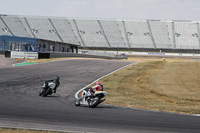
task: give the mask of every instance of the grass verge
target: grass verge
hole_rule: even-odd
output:
[[[108,94],[107,99],[105,103],[113,105],[117,105],[122,106],[134,108],[155,110],[188,114],[200,114],[200,69],[200,62],[182,61],[175,60],[175,61],[148,60],[130,66],[104,78],[100,80]]]
[[[0,128],[0,133],[62,133],[60,132],[45,131],[41,131],[33,130],[19,129],[11,128],[13,129],[7,128]]]
[[[42,59],[29,59],[28,58],[27,63],[43,63],[48,62],[61,60],[72,59],[91,59],[102,60],[99,58],[89,58],[75,57],[64,57],[62,58],[56,58]]]
[[[29,63],[42,63],[49,62],[57,60],[62,60],[69,59],[71,58],[51,58],[47,59],[30,59],[26,62]]]

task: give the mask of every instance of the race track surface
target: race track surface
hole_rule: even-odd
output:
[[[15,127],[20,128],[43,129],[62,131],[89,132],[111,132],[115,133],[128,132],[150,133],[161,132],[182,132],[195,133],[200,132],[200,118],[193,116],[173,114],[161,112],[157,112],[133,109],[124,108],[101,104],[96,108],[90,108],[86,106],[82,106],[78,107],[74,106],[75,99],[74,95],[77,91],[100,77],[128,64],[133,63],[133,62],[124,61],[108,60],[82,59],[72,59],[47,63],[23,66],[15,67],[10,67],[13,62],[7,59],[9,63],[5,63],[8,67],[0,67],[0,127]],[[46,97],[40,97],[38,94],[45,79],[49,79],[55,77],[56,75],[60,76],[60,80],[61,84],[58,89],[56,94]],[[0,62],[7,60],[0,57]]]

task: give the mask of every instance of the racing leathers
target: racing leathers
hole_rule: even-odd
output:
[[[100,85],[96,85],[92,87],[92,89],[96,89],[96,91],[102,91],[102,86]]]
[[[95,94],[95,90],[98,91],[102,91],[103,90],[102,85],[95,85],[95,86],[84,89],[82,93],[82,98],[84,99],[88,96],[93,95],[94,92]]]

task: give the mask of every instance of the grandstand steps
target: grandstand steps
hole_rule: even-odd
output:
[[[197,27],[198,35],[199,49],[200,49],[200,27],[199,23],[197,23]]]
[[[84,41],[83,40],[82,36],[81,36],[79,31],[78,26],[75,19],[73,19],[73,21],[75,25],[76,30],[81,41],[82,46],[85,47],[86,45]]]
[[[30,34],[28,35],[32,37],[35,38],[36,38],[35,34],[33,33],[29,24],[25,16],[24,18],[23,17],[21,20],[22,22],[24,25],[24,26],[28,28],[26,29],[30,29],[26,31]],[[25,20],[24,24],[23,21],[22,19],[23,19]],[[26,26],[26,25],[27,25],[28,26]],[[30,31],[31,32],[29,32],[29,31]],[[32,35],[33,36],[31,36],[31,35]]]
[[[154,46],[155,49],[156,47],[156,46],[152,32],[151,27],[149,21],[147,21],[147,23],[150,34],[151,39]]]
[[[52,21],[49,17],[48,19],[56,33],[56,34],[61,41],[62,42],[64,42],[60,35],[59,34]]]
[[[125,32],[125,36],[127,43],[128,47],[131,48],[130,42],[128,37],[128,33],[126,28],[125,23],[126,22],[122,21],[124,30]]]
[[[107,41],[108,47],[111,47],[111,45],[109,41],[108,40],[108,39],[105,34],[104,30],[100,21],[101,20],[97,20],[101,29],[103,35],[106,41]]]

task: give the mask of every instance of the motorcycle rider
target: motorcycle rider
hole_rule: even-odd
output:
[[[103,84],[102,86],[100,82],[96,82],[96,85],[92,87],[92,89],[96,89],[96,91],[102,91],[103,89]]]
[[[107,99],[101,99],[107,95],[108,94],[104,91],[103,90],[103,85],[102,85],[98,82],[96,82],[96,85],[92,87],[88,87],[83,90],[82,93],[82,97],[77,99],[75,102],[75,106],[86,105],[87,105],[92,108],[96,107],[98,105],[106,100]]]
[[[93,95],[94,92],[95,94],[95,88],[97,92],[98,91],[103,91],[103,84],[102,86],[100,82],[96,82],[96,85],[95,86],[84,89],[82,93],[82,98],[86,99],[84,98],[89,95]]]
[[[53,90],[54,93],[56,93],[57,87],[60,85],[59,78],[60,80],[59,76],[56,76],[53,81],[54,82],[56,83],[57,82],[56,86]]]
[[[59,78],[60,80],[59,76],[56,76],[54,79],[50,80],[45,80],[45,84],[47,84],[44,86],[48,85],[48,82],[52,82],[57,83],[54,89],[53,88],[53,93],[56,93],[57,87],[60,85]]]

